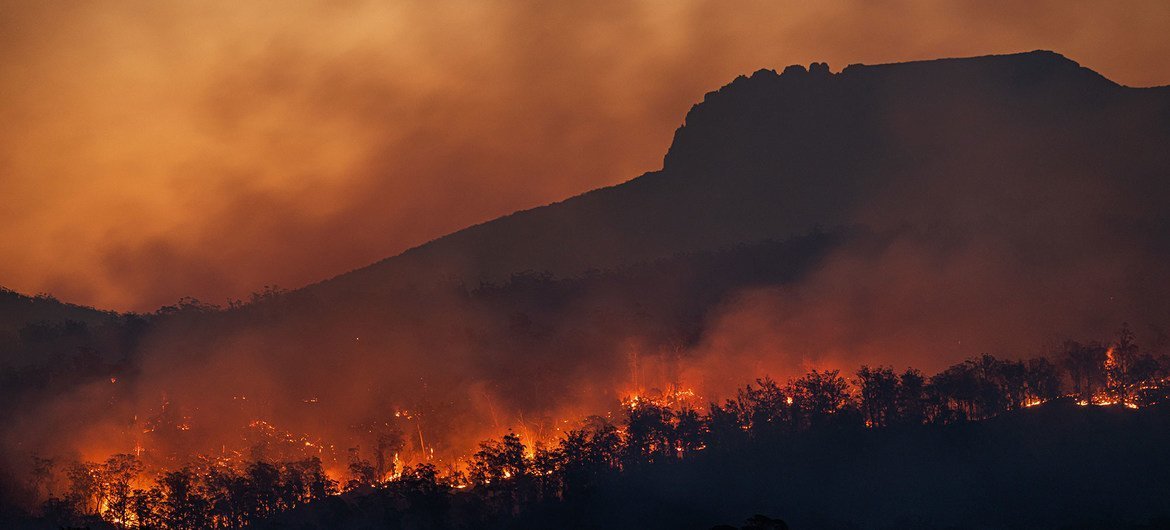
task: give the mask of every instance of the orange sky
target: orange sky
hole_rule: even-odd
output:
[[[150,310],[189,294],[217,304],[272,284],[293,288],[370,263],[463,226],[626,179],[659,167],[671,137],[690,105],[740,73],[827,60],[835,71],[850,63],[873,63],[1053,48],[1125,85],[1170,85],[1170,2],[1121,2],[891,2],[635,2],[600,0],[585,2],[12,2],[0,0],[0,285],[22,292],[49,292],[69,301],[122,310]]]

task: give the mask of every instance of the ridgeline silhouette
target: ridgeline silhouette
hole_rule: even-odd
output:
[[[378,263],[308,288],[318,297],[349,288],[363,292],[425,278],[499,282],[516,272],[532,270],[565,277],[693,252],[767,240],[786,240],[817,228],[863,224],[857,213],[886,198],[905,203],[920,198],[909,188],[930,183],[968,182],[963,188],[940,190],[935,202],[985,202],[1004,198],[1085,199],[1059,193],[1082,179],[1096,179],[1144,195],[1166,196],[1167,184],[1155,175],[1169,166],[1164,148],[1169,136],[1170,88],[1133,89],[1118,85],[1056,53],[1039,51],[1020,54],[870,66],[852,65],[833,75],[826,64],[755,72],[709,94],[691,109],[664,159],[664,167],[617,186],[596,190],[555,204],[520,212],[463,230]],[[915,207],[882,223],[891,226],[914,220]],[[971,185],[987,188],[991,196],[960,196]],[[1093,175],[1077,168],[1094,167]]]

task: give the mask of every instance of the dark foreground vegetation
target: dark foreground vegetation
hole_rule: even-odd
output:
[[[1058,357],[1011,361],[984,355],[927,378],[916,370],[862,367],[851,380],[836,371],[814,371],[783,384],[765,377],[743,388],[734,398],[698,409],[688,391],[657,391],[623,400],[620,417],[588,417],[553,445],[529,444],[515,433],[481,443],[465,469],[440,470],[428,463],[396,469],[394,462],[352,459],[345,480],[330,479],[319,460],[232,463],[206,458],[144,480],[143,464],[133,455],[117,455],[103,463],[39,461],[34,487],[50,497],[35,514],[6,513],[5,527],[168,528],[709,528],[728,523],[743,528],[1157,528],[1170,524],[1170,360],[1140,353],[1126,327],[1111,345],[1066,343]]]

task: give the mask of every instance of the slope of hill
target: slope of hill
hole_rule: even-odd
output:
[[[16,331],[30,323],[40,321],[60,321],[71,320],[90,323],[98,323],[116,313],[62,302],[46,295],[28,296],[0,287],[0,331],[9,332]]]
[[[1103,183],[1117,184],[1125,196],[1167,197],[1167,182],[1155,176],[1170,166],[1165,149],[1153,148],[1170,140],[1170,90],[1128,88],[1116,84],[1053,52],[1032,53],[873,66],[853,65],[834,75],[825,64],[755,72],[705,96],[688,114],[666,156],[663,168],[616,186],[590,192],[556,204],[517,213],[455,233],[386,260],[308,288],[315,293],[369,289],[425,279],[499,280],[516,271],[535,270],[566,276],[692,251],[710,249],[768,238],[782,240],[819,225],[829,227],[864,222],[890,226],[957,221],[956,216],[987,207],[992,215],[1014,216],[1012,209],[1039,197],[1075,208]]]
[[[64,303],[48,296],[28,296],[0,287],[0,363],[23,364],[37,359],[27,358],[28,352],[20,352],[24,345],[55,343],[58,347],[62,341],[70,343],[70,339],[86,333],[88,327],[96,327],[116,317],[116,313]]]

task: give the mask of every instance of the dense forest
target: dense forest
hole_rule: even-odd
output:
[[[1034,460],[1039,467],[1074,450],[1061,432],[1071,432],[1111,467],[1120,455],[1159,476],[1140,478],[1121,468],[1112,473],[1133,483],[1107,483],[1109,472],[1076,486],[1076,492],[1121,492],[1144,488],[1159,501],[1135,502],[1150,517],[1170,515],[1166,455],[1150,449],[1170,437],[1170,358],[1142,353],[1126,325],[1109,344],[1067,342],[1052,356],[1010,361],[983,354],[928,377],[917,370],[863,366],[853,374],[818,369],[784,383],[761,377],[721,403],[699,403],[687,389],[669,388],[626,397],[610,415],[587,417],[553,444],[534,443],[513,432],[481,443],[464,468],[441,469],[429,462],[403,467],[390,458],[403,443],[403,432],[387,432],[380,440],[375,462],[353,456],[346,477],[329,477],[318,458],[286,461],[228,460],[212,456],[194,457],[175,470],[147,470],[136,454],[117,454],[102,462],[38,460],[31,486],[49,499],[34,513],[7,513],[8,524],[21,527],[212,528],[375,528],[592,527],[600,523],[646,527],[698,527],[721,510],[638,508],[637,499],[667,483],[676,490],[705,490],[721,468],[741,472],[754,466],[788,470],[774,481],[805,480],[818,474],[835,481],[832,458],[877,460],[850,472],[851,480],[866,481],[867,468],[910,466],[889,454],[893,445],[913,458],[950,460],[955,469],[935,469],[961,482],[969,467],[963,456],[981,443],[1009,444],[1014,437],[1046,440],[1049,445],[1028,447],[1027,451],[1052,451],[1052,457]],[[873,522],[816,518],[794,505],[791,513],[752,514],[745,506],[743,528],[783,528],[785,517],[816,527],[871,527]],[[1112,512],[1071,513],[1065,522],[1044,506],[1031,506],[1032,524],[1132,522],[1131,514]],[[991,455],[986,473],[1023,474],[1016,448]],[[931,513],[936,508],[905,499],[897,514],[913,517]],[[767,480],[746,480],[747,487],[766,492],[772,488]],[[1084,472],[1100,464],[1078,460],[1063,463]],[[1029,486],[1000,478],[1006,493]],[[935,523],[927,516],[913,524],[927,529]],[[975,486],[967,494],[977,497],[988,493]],[[879,520],[898,527],[911,520]],[[911,486],[906,495],[931,494]],[[666,519],[644,520],[662,510]],[[1112,447],[1093,447],[1101,438]]]

